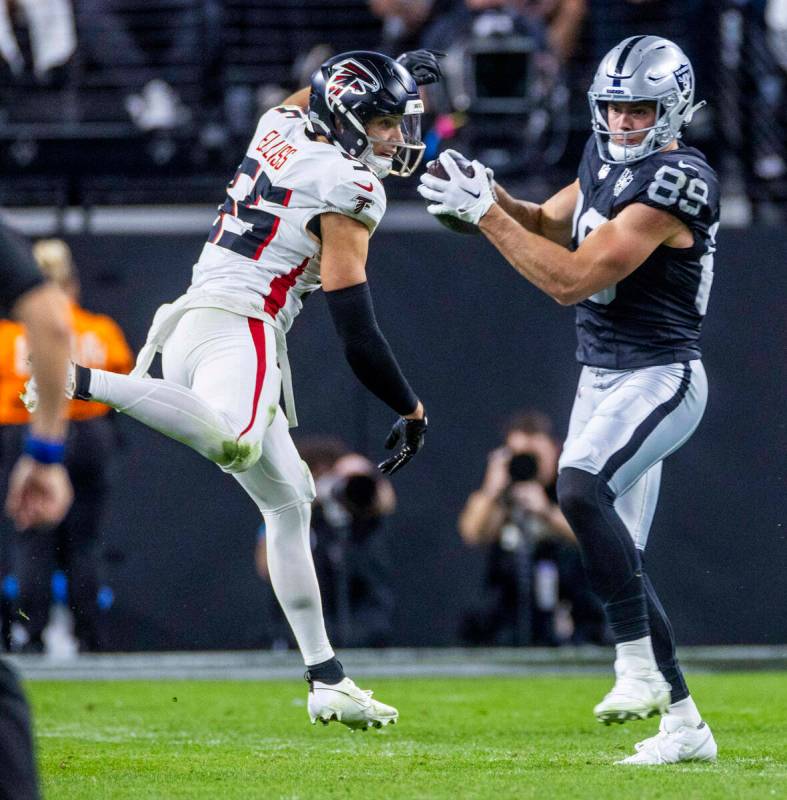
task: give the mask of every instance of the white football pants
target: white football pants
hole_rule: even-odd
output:
[[[616,497],[615,509],[625,524],[637,548],[644,551],[657,504],[663,460],[688,440],[700,422],[707,402],[707,380],[701,360],[630,370],[613,370],[584,366],[581,373],[559,468],[573,467],[604,477]]]
[[[162,348],[163,380],[128,376],[92,369],[90,391],[93,399],[102,402],[191,447],[233,475],[257,505],[265,519],[268,560],[272,586],[292,628],[307,666],[329,660],[334,654],[328,640],[323,621],[321,599],[310,548],[310,510],[316,492],[308,467],[300,458],[289,433],[286,417],[279,406],[281,375],[277,361],[275,334],[265,323],[219,309],[199,308],[186,311]]]

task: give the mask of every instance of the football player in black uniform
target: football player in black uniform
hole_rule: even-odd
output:
[[[433,214],[447,214],[476,225],[518,272],[561,304],[577,307],[578,359],[583,366],[560,467],[559,502],[580,543],[588,575],[604,606],[616,642],[615,685],[593,712],[605,724],[663,714],[658,734],[637,745],[637,752],[620,764],[657,764],[716,757],[716,743],[691,698],[679,666],[670,623],[643,568],[642,555],[657,501],[662,461],[690,437],[702,417],[708,392],[698,339],[711,285],[719,207],[719,181],[700,151],[682,144],[680,135],[695,113],[693,68],[684,53],[673,42],[654,36],[633,36],[620,43],[603,58],[589,92],[593,132],[582,157],[577,180],[540,205],[515,199],[494,183],[491,174],[476,160],[470,178],[459,154],[449,150],[439,156],[449,180],[424,173],[419,189]]]
[[[39,407],[32,420],[22,454],[11,472],[5,510],[19,529],[59,523],[67,512],[73,496],[70,482],[63,463],[65,448],[65,398],[61,389],[65,380],[70,347],[70,331],[66,298],[58,288],[46,281],[35,261],[28,245],[0,222],[0,307],[24,323],[33,354],[33,369],[41,390]],[[39,794],[28,706],[15,672],[0,660],[0,800],[37,800]]]

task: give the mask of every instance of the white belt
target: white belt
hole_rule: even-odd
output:
[[[162,305],[157,311],[145,344],[138,354],[134,368],[130,374],[135,377],[149,378],[148,371],[155,355],[161,351],[164,344],[185,312],[196,307],[210,307],[209,303],[199,302],[195,303],[193,299],[185,295],[174,303]],[[274,331],[276,344],[276,354],[282,378],[282,389],[289,428],[297,427],[298,423],[295,407],[291,372],[287,351],[286,334],[275,325],[267,320],[260,320]]]
[[[268,325],[275,330],[277,357],[282,378],[282,391],[284,399],[287,419],[289,428],[294,428],[298,426],[297,416],[295,406],[291,372],[288,356],[286,337],[285,333],[273,325]]]

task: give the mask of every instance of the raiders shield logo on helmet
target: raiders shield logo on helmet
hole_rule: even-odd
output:
[[[682,93],[686,93],[692,90],[692,74],[691,69],[688,65],[684,65],[674,72],[675,79],[680,87]]]
[[[380,86],[376,78],[366,69],[354,59],[348,58],[332,67],[331,74],[326,83],[325,92],[326,101],[330,109],[334,108],[344,94],[350,92],[360,95],[370,91],[374,92],[379,90]]]

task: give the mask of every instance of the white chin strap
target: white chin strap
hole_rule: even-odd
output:
[[[625,145],[613,143],[611,135],[607,143],[607,146],[610,157],[615,161],[619,163],[624,163],[638,159],[649,152],[652,141],[655,136],[655,130],[651,130],[639,144],[633,145]]]
[[[615,161],[621,163],[640,157],[645,152],[645,143],[644,142],[634,146],[627,146],[616,144],[610,141],[607,145],[610,157]]]

